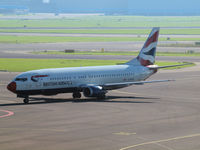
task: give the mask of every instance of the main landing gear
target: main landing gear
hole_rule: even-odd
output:
[[[76,93],[72,93],[74,94],[72,95],[74,99],[79,98],[81,98],[81,93],[79,92],[74,92]]]
[[[96,98],[99,100],[103,99],[102,100],[106,99],[106,94],[103,94],[99,96]]]

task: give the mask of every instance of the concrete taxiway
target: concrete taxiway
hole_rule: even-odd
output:
[[[123,60],[127,61],[132,59],[137,56],[130,56],[126,55],[122,56],[118,55],[69,55],[42,55],[27,53],[21,52],[15,53],[10,52],[4,53],[5,52],[0,52],[0,58],[24,58],[41,59],[86,59],[103,60]],[[156,61],[168,61],[185,62],[200,62],[200,61],[199,57],[178,57],[160,56],[156,56]]]
[[[35,52],[39,51],[43,51],[47,50],[47,51],[51,50],[58,51],[63,51],[66,49],[72,49],[80,51],[85,51],[98,50],[100,51],[103,47],[105,50],[106,51],[134,51],[138,52],[142,47],[144,43],[144,41],[140,42],[74,42],[54,43],[34,43],[26,44],[14,43],[10,44],[0,43],[0,52],[15,52],[19,51],[26,52],[30,52],[35,51]],[[200,52],[200,51],[199,47],[158,47],[157,50],[159,52],[185,52],[189,51]],[[183,44],[194,44],[194,41],[185,42],[169,41],[162,41],[158,43],[161,44],[174,44],[178,43]]]
[[[93,150],[180,150],[200,150],[200,91],[200,65],[194,67],[177,70],[173,70],[161,71],[154,75],[151,79],[175,79],[176,81],[172,82],[141,85],[133,86],[126,88],[109,92],[106,100],[85,99],[75,100],[71,99],[71,94],[65,94],[49,97],[38,96],[33,98],[29,105],[24,105],[21,99],[17,99],[14,95],[6,90],[6,85],[17,73],[0,72],[0,149],[5,150],[34,150],[32,149],[42,150],[46,149],[51,150],[59,149],[60,150],[78,150],[82,149]]]

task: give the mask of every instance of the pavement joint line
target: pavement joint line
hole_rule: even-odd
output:
[[[200,75],[192,75],[194,76],[190,76],[182,78],[174,79],[178,81],[180,80],[191,79],[200,78]]]
[[[154,144],[160,147],[164,148],[168,150],[175,150],[167,146],[160,143],[156,143]],[[137,138],[140,139],[147,141],[148,139],[141,137]]]
[[[57,129],[36,129],[22,128],[23,129],[19,128],[3,128],[5,127],[1,128],[0,126],[0,131],[1,129],[6,130],[6,129],[9,130],[27,130],[31,131],[29,130],[36,131],[45,131],[58,132],[69,132],[67,130]]]
[[[157,145],[168,150],[175,150],[169,147],[159,143],[155,143],[155,145]]]
[[[147,142],[142,143],[129,146],[119,149],[122,150],[126,150],[137,147],[151,144],[155,144],[159,143],[168,142],[176,140],[179,140],[188,138],[199,137],[200,135],[200,133],[196,134],[195,134],[183,136],[177,137],[166,139],[153,141]]]
[[[115,135],[123,135],[127,136],[132,135],[136,135],[136,133],[126,132],[118,132],[116,133],[112,133]]]

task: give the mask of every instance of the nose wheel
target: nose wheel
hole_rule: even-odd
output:
[[[29,98],[27,97],[23,100],[24,104],[28,104],[29,102]]]

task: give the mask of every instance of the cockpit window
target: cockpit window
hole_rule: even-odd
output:
[[[28,80],[26,79],[28,78],[16,78],[15,81],[23,81],[23,82]]]

